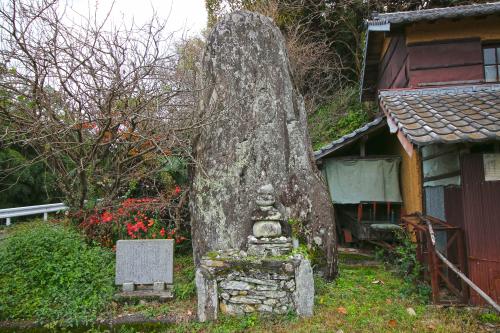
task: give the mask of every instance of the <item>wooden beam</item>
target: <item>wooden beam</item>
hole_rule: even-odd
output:
[[[397,135],[397,137],[409,157],[413,157],[412,156],[414,152],[414,148],[413,145],[405,136],[400,130],[398,130]]]
[[[367,137],[366,135],[362,137],[360,141],[360,155],[361,157],[365,157],[366,155],[366,142],[368,139],[368,135]]]
[[[422,158],[422,161],[425,161],[433,159],[437,157],[454,153],[458,153],[458,150],[454,147],[453,147],[449,150],[447,150],[432,154],[429,155]]]
[[[432,181],[437,180],[444,179],[456,176],[460,176],[460,170],[455,171],[434,176],[426,177],[424,177],[424,182]]]
[[[378,104],[386,116],[387,123],[389,127],[390,132],[393,133],[397,133],[397,137],[401,144],[404,149],[410,158],[411,158],[414,152],[414,148],[413,145],[398,128],[398,127],[388,112],[387,113],[385,109],[381,103]]]

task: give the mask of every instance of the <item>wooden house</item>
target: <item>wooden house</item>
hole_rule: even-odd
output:
[[[362,101],[377,101],[382,116],[358,131],[336,141],[315,153],[321,169],[328,170],[327,164],[344,159],[357,160],[362,159],[399,158],[399,186],[401,198],[400,209],[400,215],[425,216],[443,227],[437,231],[437,245],[468,277],[494,300],[500,302],[500,2],[494,3],[415,11],[375,14],[367,23],[364,66],[360,96]],[[440,300],[439,289],[441,283],[460,291],[465,300],[478,305],[484,301],[476,292],[470,291],[434,257],[429,256],[427,264],[434,266],[432,285],[435,300]],[[387,203],[374,202],[387,216],[392,212]],[[429,253],[430,244],[422,244],[421,257]],[[340,183],[332,177],[327,177],[331,189]],[[372,213],[377,207],[371,204]],[[370,208],[370,202],[363,203]]]

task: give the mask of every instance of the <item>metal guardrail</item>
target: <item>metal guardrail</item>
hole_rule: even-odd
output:
[[[30,206],[11,208],[4,209],[0,209],[0,219],[6,219],[6,226],[11,226],[11,218],[14,217],[26,216],[42,214],[45,221],[48,219],[48,213],[66,210],[69,208],[65,204],[61,203],[54,203],[56,204],[51,204]]]

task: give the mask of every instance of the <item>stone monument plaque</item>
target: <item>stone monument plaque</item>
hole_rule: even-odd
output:
[[[120,285],[131,283],[136,284],[153,284],[156,282],[162,282],[168,284],[173,284],[173,263],[174,241],[170,239],[168,240],[118,240],[116,247],[116,267],[115,284]]]

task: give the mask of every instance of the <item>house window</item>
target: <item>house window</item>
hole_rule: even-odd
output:
[[[492,45],[483,47],[483,54],[485,82],[496,82],[500,81],[500,45]]]

